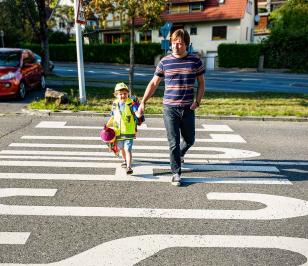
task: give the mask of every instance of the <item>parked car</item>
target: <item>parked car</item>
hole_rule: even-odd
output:
[[[50,72],[52,72],[54,68],[54,64],[53,61],[49,60],[48,67]],[[41,56],[37,55],[39,54],[34,53],[36,61],[37,60],[40,64],[42,60],[41,61]]]
[[[35,55],[31,50],[18,48],[0,48],[0,97],[9,96],[13,96],[21,99],[25,98],[27,91],[36,88],[40,88],[45,89],[46,85],[44,73],[43,69],[40,63],[35,59]]]

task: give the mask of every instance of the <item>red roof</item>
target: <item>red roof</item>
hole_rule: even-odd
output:
[[[247,0],[225,0],[224,4],[218,4],[218,0],[208,0],[203,3],[205,3],[205,7],[204,11],[200,12],[187,13],[173,14],[169,14],[166,12],[162,12],[161,16],[163,20],[175,23],[192,22],[210,21],[229,20],[240,19],[244,16],[247,4]],[[174,0],[169,2],[178,3],[185,3],[192,2],[189,0]],[[136,22],[137,26],[142,24],[142,19],[137,19]]]

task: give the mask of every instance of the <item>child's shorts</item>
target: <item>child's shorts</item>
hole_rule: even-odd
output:
[[[133,139],[129,139],[125,140],[119,140],[117,141],[117,145],[119,149],[123,149],[123,147],[125,151],[131,152],[132,150],[133,143]]]

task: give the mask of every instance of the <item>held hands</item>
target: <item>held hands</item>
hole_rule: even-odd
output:
[[[139,106],[137,111],[135,113],[138,118],[141,117],[144,112],[145,108],[145,105],[142,101]]]

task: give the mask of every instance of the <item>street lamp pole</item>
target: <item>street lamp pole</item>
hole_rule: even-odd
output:
[[[4,47],[4,31],[2,30],[0,30],[0,34],[2,45],[3,49]]]

